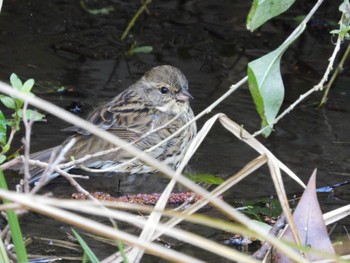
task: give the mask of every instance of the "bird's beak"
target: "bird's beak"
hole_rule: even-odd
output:
[[[180,101],[186,101],[190,99],[188,98],[194,99],[192,95],[191,95],[187,89],[181,89],[181,91],[180,92],[176,94],[176,99]]]

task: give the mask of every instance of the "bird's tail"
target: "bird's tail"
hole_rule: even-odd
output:
[[[50,162],[50,158],[54,157],[53,155],[59,153],[62,147],[61,146],[57,146],[34,153],[30,155],[30,159],[35,160],[37,160],[48,163]],[[29,181],[29,183],[33,184],[37,183],[40,179],[44,171],[44,168],[38,167],[34,167],[30,169],[31,178]],[[47,176],[46,181],[46,182],[50,181],[55,178],[60,174],[56,173],[52,173]]]
[[[45,150],[33,153],[30,155],[30,159],[33,160],[37,160],[43,162],[49,163],[50,161],[51,156],[56,153],[59,153],[61,146],[56,146]],[[45,169],[41,167],[35,166],[30,166],[29,173],[30,171],[31,177],[29,181],[32,185],[39,181]],[[21,173],[25,172],[24,171],[23,168],[23,164],[21,163],[11,168],[11,169],[16,170],[17,170]],[[51,173],[53,174],[48,175],[47,182],[53,179],[59,175],[59,174],[55,173]]]

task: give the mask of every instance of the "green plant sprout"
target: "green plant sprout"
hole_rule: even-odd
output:
[[[20,124],[23,118],[23,115],[25,115],[27,119],[35,121],[39,121],[44,119],[44,115],[37,112],[29,109],[23,110],[24,102],[23,100],[4,95],[0,95],[0,100],[6,108],[13,110],[12,119],[6,119],[4,114],[0,109],[0,144],[1,148],[0,157],[0,164],[4,162],[7,158],[5,154],[8,152],[15,133],[20,129]],[[31,91],[35,82],[33,79],[29,79],[23,83],[18,76],[13,72],[10,77],[10,82],[13,88],[29,96],[35,96]],[[9,136],[7,136],[7,127],[11,127],[11,131]]]
[[[334,34],[340,35],[342,42],[345,38],[346,40],[350,38],[349,32],[350,28],[350,5],[349,0],[344,0],[344,1],[339,7],[339,12],[340,10],[343,14],[339,22],[339,29],[333,30],[329,33]]]
[[[136,40],[131,46],[127,53],[127,54],[131,56],[137,53],[142,53],[147,54],[152,52],[153,51],[153,47],[151,46],[138,46]]]
[[[82,8],[83,9],[89,13],[93,15],[107,15],[115,10],[113,6],[108,6],[103,8],[97,9],[92,9],[88,8],[84,2],[85,1],[80,1],[80,4]]]
[[[128,34],[130,30],[134,25],[136,22],[136,21],[143,12],[147,10],[147,5],[148,5],[153,1],[151,0],[148,0],[144,1],[139,9],[130,21],[127,26],[122,35],[120,39],[123,41],[126,37]]]

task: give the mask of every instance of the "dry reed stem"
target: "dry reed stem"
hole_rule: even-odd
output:
[[[136,156],[146,163],[154,167],[164,174],[171,178],[174,176],[174,172],[168,167],[145,153],[134,147],[129,145],[124,141],[113,135],[70,113],[48,102],[37,97],[28,97],[7,85],[6,83],[0,82],[0,91],[10,96],[22,99],[32,105],[48,112],[96,135],[115,145],[119,146],[131,154]],[[222,200],[211,197],[208,191],[200,187],[184,176],[180,175],[177,181],[192,191],[208,199],[211,204],[230,218],[234,219],[246,226],[252,230],[256,231],[259,236],[264,234],[262,230],[254,224],[249,221],[249,218],[237,211],[228,204]],[[270,236],[265,238],[273,244],[277,246],[287,255],[294,260],[298,260],[301,262],[305,262],[300,256],[299,254],[285,244],[281,243],[274,237]],[[233,87],[237,87],[234,84]]]
[[[49,203],[50,200],[43,198],[33,197],[33,202],[48,204],[48,203],[57,206],[63,207],[70,210],[74,210],[100,216],[111,216],[122,221],[131,222],[134,224],[143,225],[145,224],[145,220],[123,212],[117,211],[110,213],[103,210],[97,210],[89,204],[85,202],[81,203],[76,201],[64,201],[52,199]],[[200,237],[193,236],[190,234],[188,234],[181,231],[177,231],[173,229],[166,228],[166,232],[164,229],[164,225],[160,225],[159,229],[163,231],[167,234],[176,238],[192,244],[198,245],[204,249],[208,249],[206,250],[211,251],[213,250],[206,248],[206,245],[215,246],[214,250],[219,249],[215,252],[220,255],[224,255],[231,259],[238,260],[237,256],[233,258],[228,254],[226,254],[230,252],[226,250],[221,250],[221,247],[214,243],[206,244],[202,246],[201,242],[207,243]],[[229,226],[224,225],[218,228],[221,229],[225,229],[226,226],[228,230],[231,230]],[[178,216],[179,213],[167,213],[167,215]],[[201,223],[205,221],[198,220],[188,220],[196,223],[200,222]],[[243,230],[233,230],[239,232]],[[252,233],[248,233],[248,235],[252,235]],[[189,216],[187,219],[191,219]],[[243,262],[249,262],[248,260]],[[206,225],[211,226],[207,223]],[[83,204],[83,206],[80,205]]]
[[[165,207],[176,183],[178,178],[186,165],[204,139],[214,123],[216,119],[211,118],[210,120],[205,123],[205,124],[195,137],[191,143],[184,157],[176,171],[174,176],[163,191],[155,207],[155,211],[150,214],[148,221],[139,238],[141,242],[142,241],[151,241],[156,230],[158,224],[161,218],[161,213],[157,212],[159,210],[164,210]],[[143,251],[139,248],[135,247],[128,253],[128,257],[131,262],[138,262],[142,259]]]
[[[72,224],[89,231],[113,239],[121,239],[127,243],[133,242],[131,236],[129,240],[118,234],[118,232],[123,233],[122,231],[117,230],[112,233],[107,234],[106,230],[116,230],[107,226],[101,229],[101,224],[55,207],[45,204],[45,201],[41,202],[42,198],[37,198],[34,196],[26,194],[16,194],[10,191],[0,190],[0,196],[18,203],[33,210],[61,220],[64,218]],[[197,235],[180,229],[170,228],[158,223],[157,228],[170,236],[202,248],[232,260],[237,260],[247,262],[258,262],[254,260],[251,260],[249,256],[242,254],[235,250]],[[143,226],[147,223],[144,218],[120,211],[107,211],[101,208],[96,211],[97,207],[85,206],[83,210],[77,205],[66,208],[78,210],[81,212],[93,214],[101,216],[112,217],[119,220],[127,222],[132,222],[137,225]],[[143,245],[142,248],[154,253],[162,253],[160,251],[149,250],[149,246]],[[133,244],[139,246],[139,244],[153,244],[149,242],[138,242]],[[56,206],[60,206],[62,202],[56,198]],[[158,245],[156,246],[164,248]],[[163,258],[165,256],[161,254]]]
[[[248,133],[223,114],[217,114],[205,123],[203,127],[192,142],[188,152],[185,154],[184,162],[186,165],[187,161],[186,155],[189,159],[199,146],[217,119],[220,119],[224,127],[233,133],[237,138],[244,137],[251,138],[248,144],[256,150],[267,155],[272,178],[275,183],[275,185],[280,202],[290,224],[296,240],[299,240],[298,234],[290,211],[289,205],[284,188],[278,165],[279,162],[270,151]],[[158,211],[151,214],[149,221],[149,228],[146,227],[144,230],[146,234],[140,236],[140,239],[147,241],[151,240],[156,228],[156,224],[159,222],[161,215]],[[131,250],[130,260],[133,262],[138,262],[142,255],[142,251],[137,248]],[[171,181],[168,185],[162,196],[168,198],[175,183],[175,181]],[[158,202],[156,207],[157,211],[164,209],[167,199],[159,201],[163,201],[162,206],[158,206],[159,202]],[[181,165],[178,169],[182,169]],[[299,182],[301,182],[299,178],[297,178]]]
[[[215,189],[211,194],[215,197],[222,194],[227,190],[233,185],[238,182],[265,163],[266,163],[266,156],[261,156],[251,162],[247,165],[238,173],[227,180],[222,184]],[[187,220],[191,214],[195,212],[208,203],[205,199],[201,199],[192,205],[181,213],[174,213],[167,211],[157,211],[163,214],[176,216],[168,221],[166,224],[168,228],[174,226],[180,222],[185,219]],[[103,204],[109,207],[115,207],[119,209],[123,209],[138,210],[145,212],[151,212],[155,210],[147,206],[136,205],[134,204],[112,203],[108,202],[103,202]],[[74,205],[66,206],[65,202],[72,203],[72,201],[67,201],[61,200],[59,206],[69,209],[74,209]],[[153,240],[159,237],[163,232],[159,231],[154,237],[153,235]],[[78,202],[76,206],[84,211],[83,204],[79,205],[78,206]],[[88,202],[86,205],[90,206],[94,204]],[[214,221],[213,223],[212,227],[216,225]]]
[[[96,210],[93,206],[97,204],[89,202],[83,201],[67,200],[61,200],[36,196],[32,198],[37,202],[39,203],[43,202],[45,204],[55,205],[67,209],[72,210],[89,213],[102,216],[100,210]],[[139,206],[141,205],[121,204],[117,204],[113,203],[108,205],[109,202],[102,203],[107,206],[120,208],[125,209],[140,210],[147,211],[151,211],[151,207]],[[177,217],[179,216],[182,217],[181,214],[183,213],[174,213],[166,211],[165,215]],[[1,209],[12,209],[19,208],[19,206],[10,205],[12,206],[2,206]],[[190,219],[189,221],[196,223],[200,223],[200,221],[192,220],[187,216],[186,219]],[[119,215],[119,218],[126,220],[124,215]],[[135,220],[129,220],[128,219],[129,223]],[[349,206],[347,206],[347,210],[350,210]],[[229,232],[230,227],[227,227]],[[218,229],[223,229],[222,227]],[[240,231],[234,230],[238,232]]]
[[[293,217],[291,210],[285,190],[281,174],[281,172],[278,166],[276,159],[272,157],[268,158],[268,165],[273,182],[276,189],[277,194],[283,211],[284,216],[285,216],[290,227],[294,238],[294,240],[296,240],[297,245],[301,245],[300,237],[295,223]]]
[[[191,143],[183,161],[177,171],[176,175],[181,172],[184,167],[203,141],[210,130],[217,120],[219,118],[223,115],[217,114],[208,120],[203,126]],[[150,217],[148,223],[144,229],[140,237],[141,240],[147,241],[155,239],[158,235],[156,236],[154,235],[156,227],[156,225],[159,221],[161,217],[161,213],[153,212]],[[175,179],[176,177],[174,176],[167,186],[165,190],[163,191],[162,195],[155,208],[156,211],[165,209],[166,204],[168,199],[171,193],[176,182]],[[129,255],[129,259],[133,262],[139,261],[142,255],[142,251],[137,248],[131,250]]]
[[[294,222],[289,205],[287,197],[282,179],[279,165],[280,161],[265,147],[245,130],[237,124],[231,120],[225,115],[220,117],[220,120],[224,127],[234,134],[238,138],[242,137],[247,139],[242,140],[260,153],[265,153],[268,159],[268,166],[270,170],[271,177],[274,183],[275,188],[284,213],[290,226],[295,239],[297,242],[297,244],[300,244],[300,240],[297,229]],[[302,181],[297,177],[297,181],[300,182]]]
[[[299,177],[295,174],[286,166],[280,161],[262,144],[252,135],[245,130],[240,126],[231,120],[225,115],[221,113],[222,115],[220,119],[221,124],[229,131],[234,134],[237,138],[241,140],[247,144],[252,148],[261,154],[269,153],[272,159],[273,158],[277,160],[279,168],[283,170],[288,175],[300,185],[304,188],[306,188],[305,184],[303,183]]]
[[[236,233],[240,233],[246,235],[257,236],[254,232],[240,226],[229,221],[226,221],[222,219],[215,219],[199,214],[185,214],[182,212],[171,210],[165,210],[161,211],[158,211],[166,217],[178,218],[190,222],[229,232]],[[37,196],[31,196],[31,201],[51,206],[78,212],[98,216],[104,216],[109,214],[102,207],[91,200],[81,200],[61,199]],[[140,217],[129,212],[121,211],[124,210],[147,213],[154,211],[154,208],[149,206],[124,203],[120,202],[103,201],[101,202],[105,207],[112,208],[112,217],[121,221],[124,221],[129,224],[138,227],[146,223],[137,223],[137,221],[133,221],[134,217]],[[170,229],[168,222],[161,224],[162,229],[158,229],[158,232],[165,233],[164,229]],[[2,207],[5,209],[21,209],[22,205],[18,204],[15,206]],[[257,237],[263,239],[265,236],[259,236]],[[27,197],[22,194],[21,196]],[[130,217],[130,220],[126,219]]]
[[[324,218],[326,225],[328,225],[338,221],[350,215],[350,205],[346,205],[346,206],[341,207],[333,210],[324,214]]]
[[[186,262],[204,262],[197,259],[175,251],[167,249],[162,246],[151,243],[143,243],[138,241],[137,237],[127,233],[83,217],[70,212],[40,203],[32,200],[33,199],[33,195],[20,194],[0,189],[0,196],[5,199],[18,203],[25,207],[34,211],[54,218],[57,220],[63,221],[85,230],[92,231],[97,234],[103,236],[116,240],[121,240],[121,241],[134,246],[139,246],[147,250],[151,254],[164,257],[166,259],[174,261],[180,260]]]
[[[107,212],[99,210],[93,207],[95,204],[88,202],[83,201],[65,200],[51,199],[53,198],[36,197],[36,196],[32,198],[34,203],[42,203],[62,207],[66,209],[78,211],[101,216],[107,215],[110,216]],[[136,222],[141,225],[145,224],[137,221],[138,219],[132,218],[136,216],[133,215],[121,213],[118,211],[114,211],[112,216],[117,219],[128,222]],[[148,211],[152,210],[148,207],[147,208],[143,206],[137,205],[136,206],[128,204],[123,208],[128,208],[128,209],[132,208],[139,209],[143,207],[143,211]],[[169,216],[178,217],[182,217],[181,214],[183,213],[175,213],[167,211],[166,210],[165,215]],[[190,222],[199,223],[203,223],[203,220],[196,220],[198,219],[202,219],[201,217],[197,218],[186,217]],[[229,226],[224,225],[218,226],[218,228],[223,230],[232,231]],[[120,208],[119,204],[112,203],[110,206],[118,205],[116,207]],[[108,202],[104,202],[105,205],[109,206]],[[204,225],[210,226],[214,226],[207,223]],[[16,207],[8,207],[9,210]],[[26,195],[21,195],[25,198],[27,198]],[[171,232],[169,236],[174,236]],[[240,232],[240,230],[232,230],[235,231]],[[185,236],[186,242],[189,242]],[[251,235],[251,233],[247,233],[245,234]],[[160,228],[162,229],[165,225]],[[184,239],[180,238],[181,239],[185,241]],[[213,223],[215,224],[215,220]],[[178,235],[179,233],[175,234]],[[123,207],[123,205],[120,206]],[[145,220],[142,221],[145,222]]]

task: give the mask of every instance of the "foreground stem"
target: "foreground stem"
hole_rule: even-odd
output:
[[[6,210],[7,218],[10,227],[12,239],[14,244],[18,262],[28,262],[28,258],[25,246],[23,240],[22,233],[19,224],[18,218],[16,213],[12,210],[8,210],[7,212]],[[2,171],[0,169],[0,188],[5,189],[3,190],[8,190],[7,184],[4,175]],[[3,203],[5,204],[9,204],[10,202],[4,199],[3,198]]]

